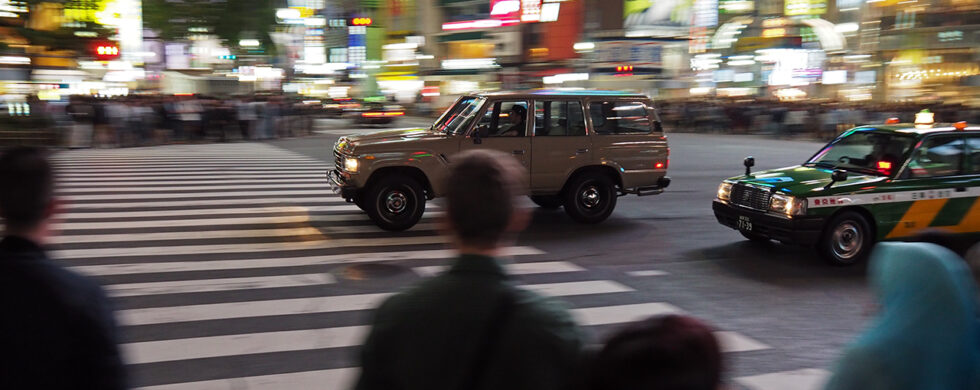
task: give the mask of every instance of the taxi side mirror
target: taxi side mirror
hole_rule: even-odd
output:
[[[838,182],[847,180],[848,176],[847,172],[843,170],[837,169],[839,170],[834,170],[832,174],[831,173],[831,178],[833,182]]]
[[[833,184],[837,182],[841,182],[847,180],[848,175],[846,171],[839,169],[837,169],[832,172],[831,177],[831,182],[826,185],[823,189],[829,189]]]
[[[743,160],[743,164],[745,167],[745,175],[747,176],[751,174],[751,167],[753,167],[755,163],[754,157],[750,156],[748,156]]]

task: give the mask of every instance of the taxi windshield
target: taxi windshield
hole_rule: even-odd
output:
[[[825,147],[808,161],[804,166],[813,166],[831,169],[840,169],[854,171],[862,173],[889,176],[900,168],[915,144],[915,138],[910,135],[889,133],[866,130],[858,130],[836,140]]]
[[[433,131],[454,135],[460,134],[468,129],[470,124],[476,116],[477,112],[486,99],[482,97],[463,97],[452,107],[443,114],[432,127]]]

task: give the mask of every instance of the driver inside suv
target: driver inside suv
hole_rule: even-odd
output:
[[[516,104],[510,107],[507,117],[507,123],[499,123],[496,136],[524,136],[526,127],[526,109],[522,106]]]

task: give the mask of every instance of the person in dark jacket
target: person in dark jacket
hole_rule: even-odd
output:
[[[6,151],[0,158],[0,214],[5,224],[5,235],[0,244],[0,305],[3,309],[0,331],[0,389],[101,389],[112,390],[125,388],[124,368],[117,345],[116,326],[105,294],[97,284],[57,265],[48,258],[42,247],[49,233],[49,224],[58,204],[53,195],[53,171],[41,149],[17,148]]]
[[[497,258],[517,233],[526,226],[530,214],[517,197],[524,193],[521,166],[510,156],[486,150],[474,150],[452,157],[454,164],[449,176],[445,227],[460,254],[448,271],[386,301],[376,310],[372,328],[361,351],[361,373],[355,388],[359,390],[480,390],[484,389],[539,390],[565,389],[578,383],[577,376],[581,346],[580,332],[564,307],[556,302],[514,286]]]

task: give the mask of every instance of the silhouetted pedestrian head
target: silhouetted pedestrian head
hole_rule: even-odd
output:
[[[471,150],[452,157],[453,165],[448,178],[446,199],[449,228],[462,246],[480,249],[492,249],[498,246],[507,233],[517,233],[526,226],[527,212],[521,204],[518,198],[526,194],[524,186],[524,170],[513,157],[500,152],[487,150]]]
[[[722,359],[719,345],[710,328],[695,318],[676,315],[668,315],[646,319],[632,324],[614,334],[593,360],[590,378],[590,390],[716,390],[721,385]]]
[[[53,170],[47,159],[44,151],[36,148],[19,147],[7,150],[0,157],[0,216],[4,219],[8,233],[29,230],[34,228],[51,215],[54,183]]]

